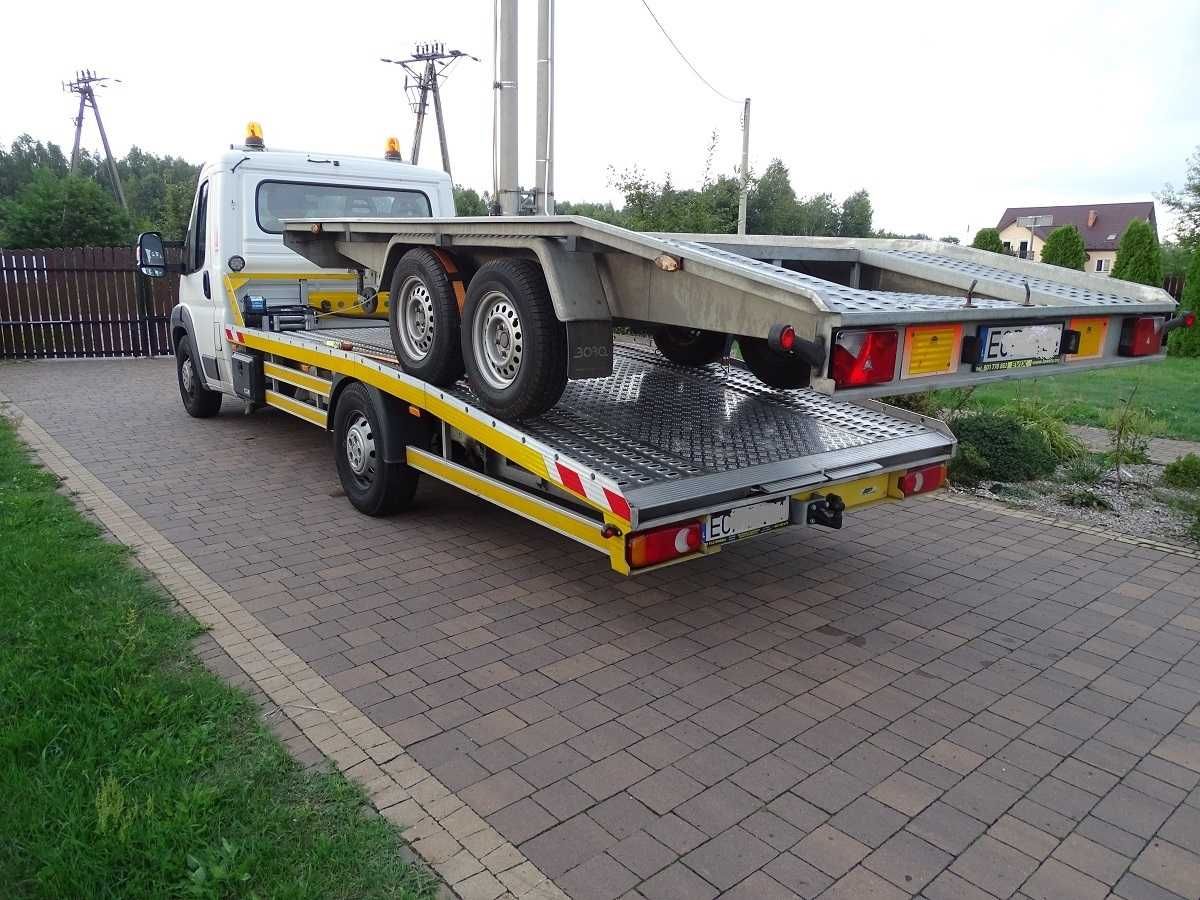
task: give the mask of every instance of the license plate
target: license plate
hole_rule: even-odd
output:
[[[773,500],[740,507],[710,514],[705,526],[705,543],[711,544],[723,542],[785,525],[789,517],[789,507],[788,498],[784,497]]]
[[[1064,325],[1060,323],[1031,325],[1004,325],[984,326],[979,329],[979,357],[974,366],[975,371],[992,371],[1023,368],[1054,364],[1060,362],[1060,348]]]

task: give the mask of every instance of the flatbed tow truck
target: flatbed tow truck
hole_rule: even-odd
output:
[[[215,415],[224,394],[280,410],[332,432],[338,476],[352,505],[371,516],[392,513],[412,502],[420,474],[442,480],[600,551],[618,573],[631,574],[719,551],[725,543],[790,526],[840,527],[845,510],[942,486],[956,442],[944,423],[879,403],[874,397],[1034,374],[1149,362],[1161,356],[1165,332],[1189,324],[1166,292],[932,242],[642,234],[576,217],[453,218],[448,180],[440,173],[380,161],[263,151],[259,140],[203,169],[182,264],[181,302],[172,317],[181,398],[192,416]],[[139,267],[148,275],[166,274],[160,238],[150,233],[139,240]],[[626,328],[651,332],[655,346],[623,336]]]

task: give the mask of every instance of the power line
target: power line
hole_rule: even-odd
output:
[[[720,91],[707,79],[703,76],[697,68],[683,52],[666,30],[646,0],[640,0],[660,31],[680,58],[691,70],[701,82],[720,98],[730,103],[742,103],[743,101],[728,96]]]

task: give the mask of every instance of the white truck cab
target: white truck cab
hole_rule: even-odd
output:
[[[254,293],[270,303],[312,304],[318,314],[322,310],[340,315],[386,315],[388,298],[385,290],[364,309],[357,291],[357,276],[352,269],[323,269],[283,245],[281,219],[337,216],[406,217],[453,216],[455,212],[451,179],[443,171],[416,167],[401,161],[392,141],[386,158],[373,158],[269,149],[263,145],[261,129],[252,123],[244,145],[234,147],[202,166],[183,250],[178,304],[170,316],[173,347],[185,342],[181,380],[195,379],[195,386],[223,393],[233,393],[230,352],[222,331],[234,313],[229,300],[235,286],[247,278],[254,277]]]

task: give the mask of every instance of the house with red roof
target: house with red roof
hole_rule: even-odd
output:
[[[1139,202],[1092,204],[1068,206],[1015,207],[1006,209],[996,226],[1006,251],[1022,258],[1040,260],[1041,249],[1048,235],[1057,228],[1067,225],[1075,225],[1082,235],[1088,257],[1084,269],[1090,273],[1107,274],[1111,271],[1121,236],[1132,220],[1139,219],[1148,222],[1157,236],[1157,227],[1154,202]],[[1031,216],[1048,216],[1051,220],[1050,224],[1038,225],[1031,230],[1027,225],[1018,224],[1018,219]]]

